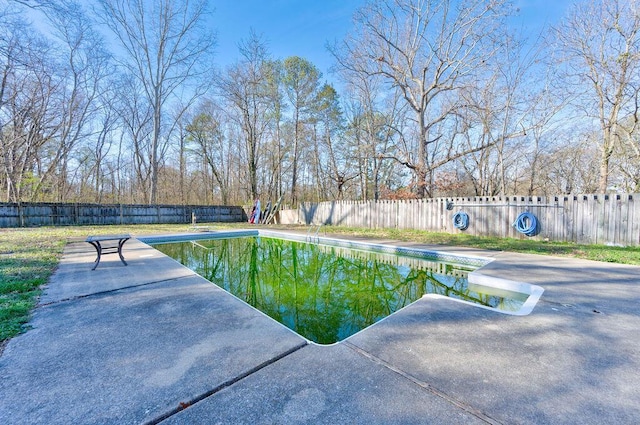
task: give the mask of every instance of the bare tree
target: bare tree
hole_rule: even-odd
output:
[[[43,167],[44,156],[42,150],[53,140],[58,128],[58,118],[54,110],[60,105],[56,100],[56,92],[59,81],[55,75],[53,64],[47,57],[51,47],[50,43],[37,34],[37,32],[18,16],[12,13],[0,15],[0,157],[7,202],[22,202],[27,197],[32,198],[35,194],[33,187],[37,182],[38,170]]]
[[[495,148],[497,156],[497,165],[499,182],[497,186],[499,195],[507,195],[507,171],[511,162],[506,156],[529,151],[535,162],[538,150],[528,150],[522,147],[522,140],[529,134],[534,134],[534,139],[538,142],[540,130],[552,115],[557,112],[557,108],[548,108],[553,105],[545,104],[547,113],[538,120],[532,119],[533,112],[541,101],[540,92],[545,93],[546,89],[544,78],[546,74],[543,64],[539,64],[539,51],[536,47],[527,50],[524,41],[508,35],[497,51],[489,68],[487,85],[479,82],[477,91],[490,92],[480,108],[484,107],[483,130],[488,132],[487,144]],[[514,145],[516,149],[508,149]]]
[[[640,163],[639,158],[627,150],[623,150],[618,154],[619,158],[617,159],[620,176],[617,180],[616,187],[624,193],[636,193],[640,192]]]
[[[348,171],[355,167],[347,167],[341,174],[342,180],[360,177],[360,195],[362,199],[379,199],[385,164],[396,158],[396,153],[402,140],[403,128],[406,116],[399,90],[384,90],[382,82],[383,78],[379,75],[370,75],[344,70],[342,77],[347,84],[348,92],[351,102],[347,110],[348,120],[346,137],[351,140],[352,152],[347,153],[347,161],[344,165],[357,163],[357,172],[349,176]]]
[[[556,28],[553,34],[558,43],[559,62],[565,65],[563,83],[570,88],[575,101],[574,106],[586,118],[598,123],[600,134],[597,144],[600,151],[598,192],[605,193],[608,189],[610,173],[610,161],[617,146],[638,128],[640,100],[640,10],[637,0],[595,0],[575,4],[566,20]]]
[[[189,1],[167,0],[150,1],[144,0],[97,0],[102,8],[101,18],[120,43],[125,53],[120,62],[130,74],[139,80],[144,94],[152,112],[152,129],[148,157],[150,165],[149,194],[148,202],[152,204],[158,201],[158,171],[160,162],[160,145],[167,129],[164,122],[167,118],[165,113],[172,98],[180,95],[199,96],[205,89],[202,78],[208,73],[210,64],[208,56],[214,45],[214,37],[204,26],[207,2],[203,0]]]
[[[598,152],[589,136],[584,134],[576,136],[571,129],[565,129],[565,132],[560,131],[554,136],[563,141],[556,146],[550,148],[545,152],[541,153],[540,165],[537,173],[538,177],[535,182],[539,189],[537,193],[550,194],[594,193],[597,189],[598,183]],[[528,186],[530,183],[525,182]]]
[[[268,199],[279,200],[284,192],[283,185],[283,164],[286,150],[284,145],[282,127],[286,110],[282,81],[283,73],[283,65],[281,60],[272,60],[267,62],[267,86],[266,93],[271,104],[270,113],[272,124],[270,134],[271,141],[265,147],[265,155],[266,161],[269,165],[269,169],[264,171],[269,175],[265,179]]]
[[[345,185],[357,176],[356,174],[351,175],[348,170],[352,168],[349,159],[349,145],[346,141],[344,129],[344,120],[342,111],[340,106],[338,93],[333,86],[326,84],[319,90],[318,94],[315,113],[322,132],[321,141],[322,151],[326,153],[322,159],[318,154],[317,163],[318,168],[325,168],[327,177],[335,184],[336,191],[332,195],[339,199],[343,199],[344,195]]]
[[[55,112],[59,118],[57,133],[54,139],[56,145],[50,149],[54,154],[49,160],[48,168],[40,175],[38,187],[45,183],[47,179],[54,176],[57,181],[55,185],[58,202],[68,199],[72,179],[69,175],[69,162],[77,145],[93,136],[92,119],[96,117],[100,108],[98,100],[106,88],[105,79],[111,74],[110,56],[104,47],[102,38],[94,29],[91,21],[80,4],[71,0],[59,4],[53,3],[42,8],[52,26],[57,48],[57,73],[62,82],[58,88],[59,96],[59,110]]]
[[[222,113],[212,102],[206,102],[199,106],[198,112],[186,128],[189,137],[197,144],[196,153],[208,167],[219,189],[223,205],[228,205],[229,201],[229,181],[231,164],[227,161],[228,156],[227,154],[228,146],[225,142],[224,131],[222,127],[221,120]]]
[[[98,99],[104,87],[103,80],[109,72],[108,65],[109,57],[102,45],[102,41],[81,5],[73,0],[61,2],[33,2],[27,5],[38,10],[33,12],[51,27],[48,38],[38,34],[37,29],[17,22],[21,11],[15,10],[5,17],[14,16],[1,26],[8,32],[0,51],[5,53],[6,63],[4,70],[0,107],[12,105],[10,114],[12,142],[1,145],[7,159],[5,168],[8,172],[7,187],[14,191],[12,196],[16,201],[43,198],[64,201],[69,199],[74,182],[79,182],[79,170],[70,169],[72,163],[83,162],[71,160],[75,156],[82,158],[84,154],[80,148],[81,142],[87,142],[93,133],[92,122],[96,115]],[[30,194],[23,191],[21,182],[28,176]],[[2,130],[4,139],[10,134]]]
[[[114,135],[118,129],[117,112],[112,97],[116,92],[110,91],[100,96],[100,99],[97,112],[95,119],[95,125],[97,128],[91,139],[95,142],[90,146],[86,146],[87,158],[90,164],[91,176],[87,176],[87,182],[92,182],[95,196],[94,201],[99,203],[103,202],[105,193],[105,186],[109,183],[105,173],[108,168],[106,163],[110,153],[115,146]]]
[[[534,191],[533,183],[536,179],[537,164],[546,135],[553,126],[553,120],[566,103],[560,97],[551,95],[549,88],[549,66],[540,58],[544,56],[539,43],[534,43],[531,48],[523,39],[510,36],[504,39],[484,74],[479,75],[476,87],[469,87],[459,92],[468,106],[457,116],[462,128],[460,132],[468,148],[485,145],[487,148],[471,153],[460,160],[475,186],[475,195],[506,195],[519,177],[518,170],[524,167],[531,171],[529,180],[531,184],[527,192],[531,195]]]
[[[130,172],[135,175],[135,181],[132,182],[143,195],[145,200],[150,203],[150,184],[152,172],[152,162],[151,155],[153,151],[152,144],[152,131],[153,111],[142,91],[139,81],[129,74],[123,75],[118,89],[118,95],[117,104],[119,117],[122,123],[123,135],[126,139],[121,140],[119,152],[130,155],[125,162],[130,163],[133,168]]]
[[[432,185],[433,170],[472,151],[484,149],[485,145],[468,148],[455,145],[455,138],[445,123],[465,105],[457,100],[455,93],[460,88],[473,83],[473,77],[493,56],[497,37],[507,5],[505,0],[378,0],[368,4],[356,13],[356,32],[347,37],[341,47],[334,50],[341,67],[367,75],[381,75],[390,86],[400,90],[405,101],[414,113],[413,135],[406,135],[416,142],[397,159],[415,173],[418,185],[417,192],[420,197],[427,196]]]
[[[297,56],[293,56],[284,60],[283,67],[283,81],[286,95],[292,107],[293,135],[292,160],[291,201],[295,206],[297,199],[297,185],[299,162],[303,142],[304,126],[313,110],[313,106],[319,85],[319,81],[321,74],[319,71],[312,63],[305,59]]]
[[[216,84],[220,94],[231,106],[228,116],[242,131],[247,162],[250,191],[249,195],[254,199],[258,197],[258,154],[269,127],[269,111],[272,106],[270,100],[269,81],[270,71],[268,50],[265,41],[255,33],[251,32],[249,39],[239,44],[242,59],[227,69],[226,73],[218,78]]]

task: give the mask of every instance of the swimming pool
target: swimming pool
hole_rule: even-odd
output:
[[[308,339],[319,344],[331,344],[346,338],[423,297],[446,297],[509,314],[527,314],[541,293],[541,288],[475,275],[475,271],[490,261],[482,257],[458,256],[419,249],[326,238],[310,238],[299,235],[262,231],[232,231],[216,233],[182,235],[143,240],[202,276]]]

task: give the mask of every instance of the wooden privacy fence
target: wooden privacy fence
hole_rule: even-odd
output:
[[[317,203],[305,203],[297,209],[297,222],[311,225],[325,224],[356,227],[407,229],[413,229],[487,236],[525,238],[513,225],[521,213],[528,212],[533,214],[537,220],[537,227],[532,238],[546,240],[594,244],[606,244],[630,246],[640,246],[640,194],[626,194],[622,195],[575,195],[548,197],[514,196],[502,197],[476,197],[386,201],[340,201]],[[459,210],[467,214],[469,224],[467,230],[460,230],[454,226],[453,217]]]
[[[14,227],[56,225],[94,225],[119,224],[190,223],[194,214],[198,222],[238,222],[246,220],[246,216],[241,206],[217,206],[149,205],[89,204],[33,203],[0,203],[0,227]]]

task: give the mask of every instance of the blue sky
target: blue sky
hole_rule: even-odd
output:
[[[248,38],[251,28],[268,42],[270,52],[274,58],[283,59],[290,56],[299,56],[308,59],[326,75],[333,60],[325,47],[327,43],[342,39],[351,27],[351,18],[355,10],[364,4],[364,0],[216,0],[212,2],[214,10],[212,23],[218,34],[216,62],[223,67],[234,62],[239,56],[237,46],[240,40]]]
[[[366,0],[213,0],[211,3],[214,9],[212,25],[218,34],[217,54],[215,59],[218,66],[225,67],[239,58],[237,44],[248,37],[251,28],[268,41],[270,52],[274,58],[283,59],[287,57],[297,55],[309,60],[318,67],[325,77],[330,79],[328,72],[333,60],[325,47],[327,43],[342,39],[352,26],[352,15]],[[512,22],[532,28],[540,28],[546,23],[555,24],[563,14],[570,0],[514,0],[515,6],[520,9],[520,16]]]

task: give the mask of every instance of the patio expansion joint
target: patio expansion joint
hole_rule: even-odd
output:
[[[431,394],[441,398],[460,409],[473,416],[489,424],[496,425],[503,425],[503,423],[493,418],[476,408],[464,402],[459,400],[440,390],[427,382],[421,380],[408,373],[386,361],[363,349],[347,341],[342,341],[343,344],[354,351],[358,354],[388,369],[406,379]]]
[[[116,293],[121,291],[149,286],[166,282],[175,281],[179,280],[193,277],[193,275],[186,275],[188,276],[183,276],[164,279],[132,285],[121,287],[103,291],[69,297],[44,303],[41,303],[37,305],[38,308],[42,307],[46,307],[62,303],[106,295]]]
[[[308,341],[303,341],[302,343],[298,344],[291,348],[228,380],[223,382],[211,389],[186,401],[179,402],[178,406],[153,419],[152,419],[141,424],[144,425],[156,425],[186,409],[231,386],[239,382],[265,368],[279,361],[308,345]]]

